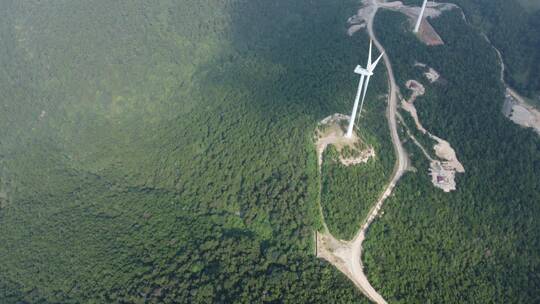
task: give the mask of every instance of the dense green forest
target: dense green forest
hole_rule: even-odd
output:
[[[540,8],[538,2],[531,4],[534,0],[449,0],[462,8],[468,19],[476,29],[480,30],[486,34],[492,42],[501,52],[506,65],[506,80],[509,85],[532,99],[535,105],[540,106]],[[420,5],[422,1],[418,0],[408,0],[404,2]]]
[[[534,12],[538,10],[540,10],[540,2],[539,2],[536,0],[517,0],[519,4],[521,4],[523,7],[524,8],[529,11]]]
[[[298,1],[231,0],[139,1],[68,1],[8,0],[0,2],[0,215],[0,303],[136,303],[157,302],[210,303],[214,302],[367,303],[360,293],[340,272],[314,256],[314,231],[321,225],[317,205],[318,193],[317,163],[312,137],[318,121],[334,112],[349,113],[358,80],[352,69],[366,55],[367,35],[346,36],[346,20],[358,9],[357,1],[302,0]],[[387,167],[394,162],[387,134],[383,99],[367,104],[365,120],[379,122],[365,128],[366,139],[380,152],[379,161]],[[375,78],[369,99],[387,90],[384,77]]]
[[[514,125],[503,116],[500,110],[504,99],[502,86],[498,78],[499,69],[495,52],[479,34],[462,21],[459,11],[447,13],[431,22],[446,42],[445,46],[427,47],[408,31],[408,21],[399,13],[380,11],[375,22],[377,33],[393,61],[397,80],[405,93],[404,81],[411,78],[420,79],[426,86],[427,94],[418,100],[417,108],[423,125],[435,134],[449,140],[467,171],[457,177],[457,192],[445,193],[433,186],[427,173],[429,165],[417,147],[410,142],[405,146],[411,154],[416,173],[407,173],[383,208],[384,216],[373,224],[366,239],[364,260],[371,283],[390,303],[540,303],[540,224],[538,216],[540,212],[540,185],[537,180],[540,169],[540,140],[534,132]],[[414,66],[416,60],[434,67],[446,81],[429,85]]]
[[[527,7],[520,5],[519,1],[497,0],[455,0],[464,10],[466,15],[470,18],[472,23],[486,33],[493,43],[501,52],[506,65],[506,79],[509,85],[517,89],[525,95],[533,98],[537,105],[540,105],[540,10],[532,10],[532,7]]]
[[[346,21],[361,4],[355,0],[196,0],[128,1],[0,0],[0,232],[0,303],[368,303],[347,277],[314,256],[314,230],[321,228],[318,200],[326,207],[327,222],[335,235],[347,237],[358,222],[386,181],[394,159],[384,115],[386,86],[384,77],[374,77],[361,127],[362,136],[378,155],[366,166],[344,168],[327,160],[320,177],[312,137],[318,121],[331,114],[350,112],[358,78],[351,70],[366,59],[367,34],[346,35]],[[451,142],[468,172],[458,178],[458,191],[446,195],[428,183],[427,164],[413,145],[406,144],[418,173],[407,173],[386,205],[384,215],[369,232],[364,256],[369,278],[391,303],[540,303],[540,225],[538,221],[540,190],[535,174],[540,170],[540,142],[533,132],[515,126],[500,114],[502,99],[495,53],[454,11],[433,22],[447,45],[429,49],[404,30],[405,20],[398,13],[380,12],[376,20],[377,34],[391,57],[399,84],[420,73],[411,66],[416,58],[439,70],[448,83],[430,86],[422,99],[418,114],[426,127]],[[535,90],[531,71],[521,88]],[[331,212],[340,206],[350,211],[346,215]],[[519,61],[520,48],[513,59]]]

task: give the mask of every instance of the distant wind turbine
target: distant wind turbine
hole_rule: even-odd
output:
[[[427,4],[427,0],[424,0],[417,22],[415,27],[414,30],[415,33],[418,33],[423,17],[424,12]]]
[[[359,84],[351,117],[348,129],[346,136],[348,138],[352,137],[353,128],[356,118],[358,108],[358,104],[361,94],[362,96],[362,101],[360,107],[360,114],[362,110],[370,78],[373,74],[373,72],[384,53],[381,53],[375,62],[372,62],[372,41],[370,40],[368,59],[367,65],[365,69],[359,65],[355,68],[354,72],[361,75]],[[365,86],[363,85],[365,80]]]

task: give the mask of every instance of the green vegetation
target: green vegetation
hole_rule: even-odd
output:
[[[365,59],[366,34],[346,35],[346,19],[356,12],[358,1],[298,0],[99,1],[7,0],[0,2],[0,303],[282,303],[368,303],[356,288],[334,268],[313,256],[313,232],[321,226],[317,201],[321,199],[333,230],[344,237],[351,232],[340,221],[357,225],[391,170],[394,158],[384,117],[384,102],[376,96],[386,91],[385,77],[374,77],[361,130],[366,143],[375,148],[377,157],[365,166],[343,168],[328,161],[322,171],[323,193],[319,198],[319,177],[312,137],[317,122],[331,113],[348,113],[358,79],[350,70]],[[408,173],[387,203],[384,217],[375,223],[365,245],[367,271],[376,288],[392,302],[485,302],[539,303],[540,243],[538,171],[540,143],[535,133],[515,126],[500,114],[502,99],[495,54],[483,40],[462,22],[457,11],[433,22],[448,44],[428,49],[404,31],[393,32],[404,23],[403,18],[385,11],[376,19],[378,35],[392,57],[399,84],[414,74],[412,63],[415,58],[436,68],[448,81],[446,86],[428,87],[434,94],[423,97],[418,114],[427,128],[451,142],[468,172],[458,178],[459,190],[448,195],[432,187],[427,178],[427,163],[414,157],[418,173]],[[341,204],[356,202],[348,215],[332,212]],[[502,50],[509,59],[520,60],[521,49],[513,55]],[[532,68],[527,79],[536,79]],[[525,90],[536,85],[523,82]]]
[[[463,9],[473,24],[487,34],[493,43],[501,52],[506,65],[506,79],[510,86],[514,87],[529,97],[540,97],[540,51],[540,11],[533,12],[522,7],[517,0],[510,1],[504,0],[455,0]]]
[[[405,147],[413,153],[413,165],[418,169],[418,173],[407,173],[385,205],[384,216],[372,225],[365,244],[365,263],[370,280],[376,289],[381,292],[390,303],[539,303],[540,299],[538,275],[540,271],[540,220],[540,186],[537,175],[540,170],[540,139],[533,131],[516,126],[502,115],[503,89],[498,78],[499,69],[496,54],[477,32],[463,22],[458,11],[447,13],[432,22],[446,42],[445,46],[428,47],[420,43],[411,33],[404,30],[407,23],[402,15],[387,11],[378,13],[376,21],[377,34],[393,61],[399,84],[415,75],[414,60],[424,62],[433,67],[448,81],[446,85],[429,85],[425,88],[432,95],[426,95],[418,105],[420,119],[426,128],[448,140],[455,149],[466,170],[465,174],[457,176],[458,190],[447,194],[432,186],[427,174],[428,163],[411,142]]]
[[[472,25],[486,34],[497,49],[501,52],[506,65],[505,78],[509,85],[531,99],[536,105],[540,107],[540,51],[540,9],[540,2],[535,0],[530,1],[526,0],[448,0],[461,7]],[[422,0],[408,0],[404,3],[420,5]]]
[[[370,159],[367,163],[348,167],[341,164],[338,159],[339,155],[332,145],[325,151],[324,160],[322,168],[322,185],[321,202],[323,209],[325,220],[330,230],[336,238],[347,240],[352,239],[367,216],[368,212],[382,192],[391,172],[388,168],[384,168],[379,159]]]
[[[534,12],[538,10],[540,10],[540,2],[536,0],[517,0],[526,10],[530,12]]]
[[[346,19],[356,12],[358,1],[303,0],[299,1],[228,0],[182,1],[24,1],[8,0],[0,2],[0,242],[0,303],[118,303],[169,302],[198,303],[227,302],[366,303],[365,299],[341,273],[313,256],[313,232],[319,226],[317,164],[311,137],[318,121],[331,113],[349,111],[357,81],[351,69],[365,56],[366,35],[346,36]],[[390,148],[381,115],[367,107],[382,124],[369,126],[370,144],[378,144],[378,151]],[[386,86],[382,76],[372,84],[375,92]]]
[[[540,2],[524,0],[449,0],[462,8],[469,22],[488,37],[496,48],[501,52],[506,65],[505,78],[509,85],[528,97],[538,106],[540,106],[540,52],[537,52],[540,48]],[[409,0],[404,3],[421,5],[421,0]]]
[[[334,146],[329,146],[323,154],[323,162],[321,170],[321,203],[326,223],[330,231],[335,237],[345,240],[352,239],[363,222],[372,206],[376,203],[390,177],[395,161],[392,145],[390,139],[387,121],[385,117],[386,101],[383,97],[375,98],[385,89],[380,85],[376,87],[370,87],[370,93],[366,96],[367,103],[361,119],[358,125],[363,141],[364,148],[371,147],[375,150],[376,156],[370,159],[367,163],[350,166],[343,165],[338,161],[339,153],[344,157],[348,154],[345,148],[338,152]],[[374,77],[375,83],[380,84],[385,78],[381,69],[377,77]]]

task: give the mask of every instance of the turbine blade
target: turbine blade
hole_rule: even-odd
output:
[[[358,88],[357,93],[355,100],[355,103],[353,109],[353,117],[352,115],[353,119],[356,115],[358,107],[358,103],[360,99],[364,85],[365,77],[364,75],[361,75],[361,77]],[[351,120],[354,121],[354,119]]]
[[[427,4],[427,0],[424,0],[424,1],[421,8],[420,14],[419,14],[417,22],[415,26],[414,31],[416,33],[418,33],[420,26],[422,22],[423,17],[425,9]]]
[[[371,71],[373,71],[382,57],[383,57],[384,53],[384,52],[380,54],[380,55],[374,63],[373,63]]]
[[[350,138],[352,135],[353,128],[356,120],[357,111],[358,109],[358,105],[363,86],[365,78],[365,77],[366,76],[362,75],[361,76],[354,104],[349,125],[346,136]]]
[[[358,91],[359,92],[361,92],[364,86],[365,79],[366,77],[365,75],[361,75],[361,79],[360,79]],[[358,92],[358,95],[358,100],[360,96],[360,95]]]
[[[369,51],[368,58],[367,69],[369,70],[372,64],[372,40],[370,39]]]
[[[359,114],[361,115],[361,114],[363,107],[366,94],[370,79],[370,76],[367,76],[367,77],[364,88],[362,99],[361,103],[360,108]]]

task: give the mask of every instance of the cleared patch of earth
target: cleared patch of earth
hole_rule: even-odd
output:
[[[435,46],[442,45],[445,43],[444,42],[440,36],[432,26],[427,20],[428,19],[423,19],[420,26],[419,30],[417,34],[420,40],[429,46]],[[411,27],[414,23],[414,18],[409,18],[409,19],[411,23]]]
[[[437,3],[429,1],[426,6],[423,19],[420,25],[419,31],[417,34],[420,40],[427,45],[432,46],[442,45],[445,43],[440,36],[428,21],[428,18],[438,18],[444,11],[456,8],[456,5],[445,3]],[[422,7],[404,5],[401,1],[393,1],[395,2],[381,3],[381,7],[402,13],[408,17],[412,29],[416,23]]]
[[[437,143],[433,148],[435,152],[436,159],[430,157],[424,148],[416,139],[412,134],[408,134],[421,149],[430,161],[430,166],[429,173],[432,178],[432,182],[434,186],[441,189],[445,192],[448,192],[456,190],[456,186],[455,177],[456,173],[464,173],[465,170],[463,166],[459,161],[454,150],[448,142],[432,134],[423,127],[417,114],[417,111],[414,102],[418,96],[421,96],[425,94],[425,88],[422,84],[415,80],[408,80],[406,83],[406,87],[412,92],[411,97],[407,100],[401,100],[401,107],[410,114],[414,121],[417,129],[419,131],[423,134],[427,134],[430,138],[436,141]]]
[[[418,117],[416,109],[414,103],[417,97],[425,94],[425,89],[422,84],[415,80],[408,80],[406,83],[406,87],[412,91],[411,97],[407,100],[402,99],[401,104],[402,108],[409,113],[415,122],[417,129],[425,135],[428,131],[423,127]]]
[[[521,96],[511,89],[507,88],[505,95],[505,102],[503,107],[503,111],[504,115],[517,124],[523,127],[527,128],[531,128],[535,130],[538,135],[540,135],[540,113],[537,109],[525,102],[525,101]]]
[[[407,16],[411,25],[409,30],[412,30],[417,20],[421,10],[420,7],[404,5],[401,1],[386,2],[371,0],[363,0],[364,6],[359,10],[355,16],[349,18],[349,24],[351,25],[348,31],[350,36],[363,27],[359,27],[369,19],[378,8],[386,9],[399,12]],[[438,18],[443,12],[458,7],[448,3],[442,3],[428,2],[424,14],[424,18],[421,23],[419,31],[417,35],[421,41],[430,46],[442,45],[444,42],[440,36],[435,30],[426,18]]]
[[[418,62],[416,62],[415,65],[417,67],[423,68],[424,70],[424,75],[429,82],[433,84],[433,83],[437,82],[440,78],[440,73],[431,67],[427,66],[426,64]]]
[[[370,284],[367,278],[362,271],[363,266],[360,258],[361,254],[361,246],[362,242],[365,237],[363,233],[359,234],[353,241],[344,241],[336,239],[328,232],[324,233],[316,232],[317,251],[316,256],[329,262],[349,278],[362,293],[375,303],[387,303],[382,296],[381,297]]]
[[[434,139],[438,142],[434,147],[435,152],[438,158],[442,159],[444,161],[436,160],[431,161],[430,166],[430,174],[432,177],[432,181],[433,185],[441,189],[445,192],[448,192],[456,190],[455,174],[466,172],[463,166],[458,160],[455,152],[448,142],[435,136],[430,134],[430,137]]]
[[[336,113],[336,114],[327,117],[318,124],[315,137],[319,168],[322,164],[323,154],[325,150],[329,145],[333,145],[339,153],[339,160],[341,164],[348,166],[366,163],[370,158],[375,156],[375,152],[373,148],[365,145],[354,131],[353,134],[350,138],[345,137],[346,127],[350,121],[350,117],[346,115]]]
[[[355,33],[362,29],[366,27],[365,23],[361,23],[359,24],[351,24],[347,31],[347,34],[350,36],[354,35],[354,33]]]

